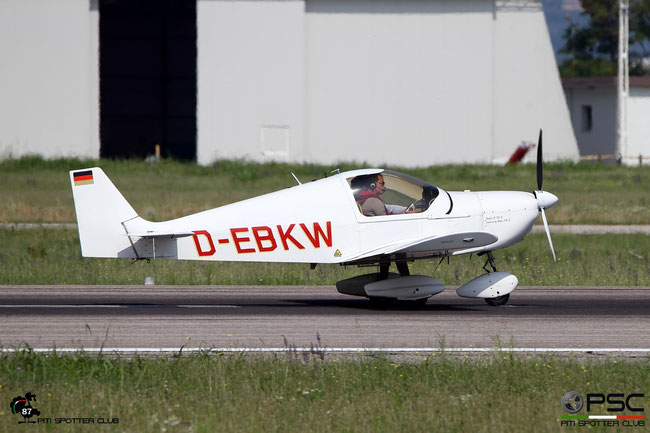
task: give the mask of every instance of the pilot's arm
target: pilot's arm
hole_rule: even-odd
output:
[[[407,208],[404,206],[397,205],[385,204],[388,214],[392,215],[397,214],[401,214],[406,213]]]

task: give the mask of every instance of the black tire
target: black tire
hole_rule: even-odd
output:
[[[420,298],[422,299],[413,300],[409,300],[401,301],[404,305],[415,308],[422,307],[427,304],[429,298]]]
[[[386,307],[391,305],[395,303],[396,299],[397,298],[377,297],[369,297],[370,302],[375,306],[382,307]]]
[[[494,298],[486,298],[485,300],[488,305],[493,306],[500,306],[504,305],[508,302],[509,298],[509,294],[508,294]]]

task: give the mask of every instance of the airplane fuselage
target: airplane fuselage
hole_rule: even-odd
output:
[[[372,217],[364,216],[359,210],[345,177],[351,174],[341,174],[166,222],[152,223],[137,217],[122,223],[127,233],[141,233],[145,230],[166,232],[191,231],[193,236],[177,237],[140,238],[124,236],[124,254],[140,258],[155,257],[194,260],[326,263],[352,263],[364,257],[379,255],[390,245],[399,245],[453,233],[486,232],[496,236],[496,242],[475,247],[470,243],[429,254],[414,247],[402,253],[404,258],[419,258],[434,255],[455,255],[503,248],[522,240],[532,227],[538,212],[536,199],[531,193],[503,191],[497,192],[447,192],[443,189],[425,212]]]

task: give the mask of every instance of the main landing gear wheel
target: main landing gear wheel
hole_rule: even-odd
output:
[[[403,307],[418,308],[425,306],[427,303],[429,298],[424,298],[413,300],[399,300],[395,298],[377,297],[370,297],[369,299],[372,305],[376,307],[385,308],[393,305],[397,303]]]
[[[423,298],[412,300],[398,300],[397,298],[383,297],[370,296],[369,299],[372,305],[376,307],[385,308],[397,303],[402,306],[414,308],[425,306],[429,298]],[[389,269],[391,264],[390,260],[379,263],[378,281],[382,281],[388,279],[389,275]],[[396,266],[401,277],[409,276],[410,274],[408,264],[406,260],[395,260]]]
[[[494,298],[487,298],[485,299],[486,303],[490,305],[491,306],[498,306],[505,305],[508,301],[509,297],[509,293],[505,295]]]
[[[396,298],[378,297],[369,297],[369,299],[372,305],[379,307],[387,307],[395,303],[397,300]]]
[[[416,308],[424,306],[427,304],[429,298],[422,298],[421,299],[411,300],[407,300],[401,301],[405,306]]]

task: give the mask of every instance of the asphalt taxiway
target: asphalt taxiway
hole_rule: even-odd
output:
[[[425,306],[416,309],[398,304],[389,308],[377,308],[365,299],[341,295],[331,286],[0,286],[0,346],[5,349],[28,345],[33,348],[143,348],[280,348],[289,346],[306,347],[313,345],[332,348],[463,348],[468,350],[494,347],[637,350],[650,348],[650,287],[519,287],[513,292],[507,305],[493,308],[480,299],[459,298],[451,288],[431,298]]]

